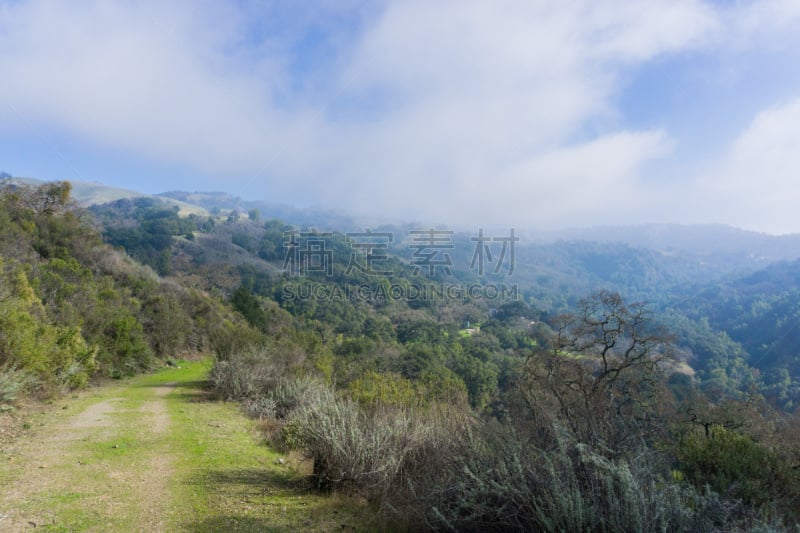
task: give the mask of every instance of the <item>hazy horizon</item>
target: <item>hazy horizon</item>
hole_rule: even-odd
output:
[[[721,224],[772,234],[800,233],[800,190],[793,172],[800,167],[800,73],[789,67],[800,59],[800,3],[789,0],[711,1],[685,0],[632,3],[616,1],[457,3],[413,1],[276,2],[172,3],[117,1],[93,4],[0,0],[0,121],[0,169],[18,176],[102,183],[152,194],[174,190],[222,191],[245,198],[298,207],[320,206],[347,213],[464,225],[534,227],[547,230],[654,223]]]

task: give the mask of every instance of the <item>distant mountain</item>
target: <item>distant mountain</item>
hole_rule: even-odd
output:
[[[775,404],[789,411],[800,403],[800,323],[800,235],[774,236],[718,225],[689,226],[656,224],[643,226],[592,228],[551,233],[548,240],[527,238],[516,245],[513,274],[510,255],[502,259],[499,247],[492,242],[494,257],[483,274],[474,268],[476,245],[474,233],[453,232],[446,251],[453,272],[437,272],[436,279],[446,284],[491,284],[517,287],[519,296],[540,314],[541,319],[571,310],[579,299],[601,289],[620,292],[627,301],[647,301],[658,319],[677,335],[681,350],[704,385],[726,391],[741,391],[762,383]],[[272,295],[284,269],[287,226],[271,219],[279,219],[291,226],[309,226],[336,232],[325,245],[333,260],[342,262],[324,282],[348,282],[341,274],[354,250],[341,233],[364,228],[356,219],[322,209],[298,209],[242,199],[224,192],[170,192],[151,197],[207,210],[213,216],[178,219],[174,213],[142,200],[110,202],[93,210],[104,225],[106,239],[163,272],[184,277],[199,288],[230,293],[245,281],[266,295]],[[388,260],[408,270],[413,261],[412,230],[421,225],[407,224],[370,228],[394,235],[386,250]],[[349,322],[339,310],[335,314],[343,325]],[[246,216],[254,208],[261,218]]]
[[[633,246],[646,248],[668,253],[677,251],[688,252],[701,256],[744,256],[755,262],[768,263],[774,261],[800,258],[800,234],[794,234],[777,236],[737,228],[721,224],[690,225],[670,224],[649,224],[633,226],[612,226],[571,229],[540,234],[540,240],[548,241],[565,240],[582,240],[598,242],[622,242]]]
[[[688,318],[698,323],[705,321],[713,330],[725,332],[733,341],[740,344],[746,355],[747,364],[763,372],[763,378],[774,402],[789,411],[800,405],[800,261],[785,261],[772,264],[765,268],[749,275],[723,283],[715,284],[697,292],[691,297],[675,302],[675,309]]]
[[[110,186],[96,182],[88,182],[68,180],[72,185],[72,198],[82,206],[86,207],[108,203],[123,199],[143,198],[152,196],[137,191]],[[178,206],[182,215],[196,214],[201,215],[208,215],[207,211],[202,207],[170,198],[159,197],[161,200],[169,204]],[[15,177],[3,173],[3,178],[7,183],[35,187],[42,185],[48,181],[33,178]]]
[[[212,213],[218,212],[226,214],[233,211],[243,214],[256,209],[264,219],[278,219],[290,224],[302,227],[313,227],[320,230],[355,231],[363,231],[364,227],[376,225],[363,219],[352,216],[342,212],[320,207],[300,208],[279,204],[261,201],[246,200],[223,192],[201,192],[169,191],[156,196],[200,206]]]

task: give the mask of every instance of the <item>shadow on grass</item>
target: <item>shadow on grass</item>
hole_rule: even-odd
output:
[[[307,526],[303,524],[299,524],[292,526],[277,526],[272,521],[263,518],[242,516],[223,516],[221,517],[215,517],[190,524],[185,530],[195,532],[205,532],[212,533],[233,531],[240,532],[255,532],[278,533],[303,532],[307,530]],[[341,529],[341,531],[349,531],[346,529]]]
[[[297,497],[301,497],[312,491],[310,484],[287,473],[278,472],[260,468],[242,469],[231,468],[197,472],[187,483],[202,486],[211,494],[215,494],[217,501],[246,501],[257,502],[275,497],[293,500]],[[309,531],[312,520],[303,518],[301,523],[286,525],[286,521],[292,519],[275,511],[265,516],[249,516],[224,510],[219,515],[189,523],[184,525],[184,530],[195,532],[221,532],[232,531],[255,532],[282,532]]]
[[[170,388],[174,389],[170,396],[185,401],[195,403],[204,403],[218,400],[214,393],[208,380],[191,380],[191,381],[156,383],[147,383],[139,385],[139,387],[148,388]]]
[[[237,486],[237,492],[241,493],[243,487],[245,492],[255,495],[264,495],[265,489],[294,492],[299,495],[311,492],[312,488],[310,483],[304,479],[299,479],[291,472],[278,472],[266,469],[234,469],[225,470],[210,470],[196,473],[187,483],[195,484],[212,488],[211,493],[215,490],[222,490],[226,487]]]

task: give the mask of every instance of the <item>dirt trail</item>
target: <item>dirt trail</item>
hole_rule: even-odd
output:
[[[9,432],[0,433],[0,532],[36,531],[157,532],[281,531],[324,532],[335,530],[375,530],[369,510],[360,501],[311,491],[307,478],[311,464],[301,457],[295,459],[265,445],[263,436],[255,423],[244,416],[237,404],[211,400],[205,382],[211,361],[182,362],[178,367],[87,391],[72,398],[59,400],[43,413],[26,415],[28,429],[20,436],[3,439]]]
[[[27,531],[43,527],[53,530],[109,531],[137,524],[142,531],[165,531],[169,490],[168,485],[173,469],[174,456],[165,437],[171,422],[164,397],[173,389],[169,386],[139,388],[135,394],[125,394],[128,389],[117,387],[103,398],[87,405],[79,399],[74,407],[68,402],[62,410],[48,414],[54,420],[38,429],[32,437],[21,439],[8,448],[0,449],[0,458],[7,463],[0,479],[0,531]],[[77,511],[65,511],[65,507],[75,507]]]

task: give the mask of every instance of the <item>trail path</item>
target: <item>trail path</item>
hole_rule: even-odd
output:
[[[0,440],[0,532],[35,531],[292,531],[369,530],[365,523],[367,510],[356,502],[341,497],[320,495],[308,490],[304,477],[309,465],[285,457],[263,445],[252,422],[241,415],[235,404],[209,401],[202,381],[209,364],[194,362],[158,374],[138,377],[118,385],[98,388],[57,403],[45,412],[30,416],[24,436],[7,441]]]

